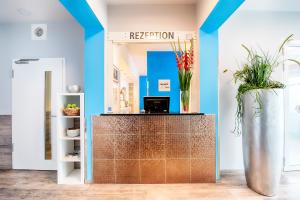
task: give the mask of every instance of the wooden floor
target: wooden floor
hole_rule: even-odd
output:
[[[257,194],[248,189],[245,184],[245,180],[242,172],[223,172],[222,179],[218,184],[179,184],[157,185],[95,185],[69,186],[56,184],[56,172],[26,171],[5,170],[0,172],[0,200],[17,200],[21,199],[40,200],[94,200],[125,200],[129,199],[136,200],[162,200],[166,199],[175,200],[181,199],[186,200],[194,200],[198,199],[213,200],[225,199],[232,200],[256,200],[261,199],[296,200],[300,200],[300,172],[285,173],[283,177],[279,193],[277,197],[269,198],[264,197]]]

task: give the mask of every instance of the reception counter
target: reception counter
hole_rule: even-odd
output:
[[[93,183],[117,183],[126,184],[131,183],[136,184],[140,183],[144,184],[153,183],[203,183],[216,181],[216,162],[215,139],[215,115],[190,114],[107,114],[93,117]]]

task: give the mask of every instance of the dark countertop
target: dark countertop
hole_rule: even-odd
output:
[[[103,113],[105,114],[101,114],[101,116],[118,116],[135,115],[139,116],[152,115],[206,115],[203,113],[134,113],[130,114],[114,113]]]

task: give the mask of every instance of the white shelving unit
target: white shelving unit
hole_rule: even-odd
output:
[[[84,102],[84,93],[62,93],[58,95],[58,103],[57,126],[57,149],[57,159],[58,165],[57,176],[58,184],[84,184],[85,176],[85,168],[84,155],[85,146],[84,148],[85,140],[85,135]],[[63,110],[68,104],[76,104],[80,109],[80,116],[66,116],[63,114]],[[74,137],[68,137],[66,133],[68,128],[72,128],[76,125],[80,127],[80,136]],[[68,154],[74,152],[76,148],[80,148],[80,153],[79,157],[67,157]],[[80,145],[75,145],[75,141],[78,144]],[[77,123],[74,121],[77,120]]]

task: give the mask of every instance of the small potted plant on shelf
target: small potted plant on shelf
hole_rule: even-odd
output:
[[[233,75],[235,83],[239,83],[239,85],[236,97],[238,106],[237,107],[235,128],[234,132],[238,135],[242,134],[243,154],[245,173],[248,187],[260,194],[268,196],[272,196],[276,194],[279,185],[283,164],[284,121],[283,92],[284,84],[280,82],[272,80],[271,76],[275,69],[284,61],[283,52],[285,45],[292,40],[293,35],[289,35],[280,46],[275,55],[271,55],[263,51],[257,51],[249,48],[244,45],[241,46],[246,50],[248,56],[241,69],[237,70]],[[300,64],[297,60],[287,59],[299,65]],[[226,73],[228,70],[224,70]]]
[[[178,47],[177,47],[175,42],[171,44],[176,57],[177,68],[179,81],[180,88],[181,112],[186,113],[190,112],[189,111],[190,97],[190,87],[192,76],[193,76],[192,69],[194,61],[193,39],[190,40],[190,47],[188,50],[186,41],[184,41],[184,51],[181,47],[180,41],[178,38]]]
[[[69,116],[79,116],[80,114],[80,108],[75,104],[67,104],[67,107],[63,109],[63,111],[64,115]]]

